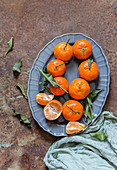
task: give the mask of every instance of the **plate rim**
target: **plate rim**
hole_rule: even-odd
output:
[[[49,133],[47,129],[40,124],[39,123],[33,112],[33,110],[31,104],[29,92],[30,92],[29,86],[30,86],[31,73],[33,69],[35,64],[39,57],[39,54],[43,51],[44,51],[45,48],[55,40],[58,38],[60,38],[64,36],[73,35],[81,35],[89,39],[95,43],[99,48],[100,49],[102,54],[104,57],[106,64],[106,65],[108,69],[108,75],[107,73],[108,78],[108,82],[107,91],[104,99],[99,112],[98,116],[94,119],[93,119],[91,123],[87,128],[87,130],[89,126],[98,118],[101,113],[105,103],[108,95],[109,93],[110,77],[110,70],[108,62],[106,57],[101,46],[97,44],[97,42],[95,40],[88,36],[82,33],[66,33],[55,37],[50,41],[38,52],[37,56],[34,61],[30,70],[28,82],[28,88],[27,93],[29,105],[30,109],[32,113],[32,115],[34,119],[38,124],[41,128],[50,134],[57,137],[64,137],[69,135],[60,135],[56,134],[56,135],[49,131]]]

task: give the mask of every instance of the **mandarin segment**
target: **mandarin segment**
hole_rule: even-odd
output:
[[[99,70],[96,63],[93,61],[91,64],[91,68],[89,65],[88,60],[85,61],[80,64],[78,69],[80,77],[84,78],[85,80],[90,81],[94,80],[98,77],[99,73]]]
[[[84,39],[80,39],[82,40],[78,40],[74,43],[73,48],[73,52],[74,56],[78,59],[87,59],[89,56],[90,58],[90,56],[92,53],[92,47],[90,42]]]
[[[58,44],[54,49],[54,56],[58,59],[62,60],[63,61],[67,61],[71,59],[73,54],[73,50],[71,46],[67,43],[67,46],[65,42],[62,42]]]
[[[83,113],[83,106],[77,101],[73,100],[69,100],[65,102],[63,106],[63,113],[62,113],[64,118],[68,121],[74,121],[78,120],[82,117]]]
[[[62,111],[62,105],[59,101],[55,100],[53,100],[49,102],[44,108],[44,114],[46,119],[51,120],[55,120],[61,115]]]
[[[67,91],[68,89],[68,81],[63,77],[55,77],[54,79],[57,84],[58,84]],[[58,96],[62,95],[66,92],[63,90],[59,87],[53,87],[50,83],[50,89],[51,93],[57,96]]]
[[[48,95],[44,93],[40,93],[36,95],[36,101],[41,105],[45,105],[49,103],[54,97],[54,95]]]
[[[49,73],[54,77],[60,76],[64,74],[65,72],[66,67],[64,62],[58,59],[56,59],[51,61],[50,61],[47,66],[47,69],[48,73]]]
[[[90,91],[90,87],[87,81],[81,78],[78,78],[74,80],[70,83],[69,88],[69,95],[73,98],[79,100],[81,100],[88,96],[88,95]]]
[[[85,130],[85,124],[77,122],[69,122],[66,127],[66,133],[69,134],[75,134],[83,130],[84,128]]]

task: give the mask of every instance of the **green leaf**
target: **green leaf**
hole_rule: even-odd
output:
[[[93,59],[88,59],[88,64],[91,69],[91,65],[93,61]]]
[[[8,42],[8,48],[5,54],[3,55],[5,56],[12,50],[13,46],[13,38],[12,36]]]
[[[100,141],[104,141],[108,136],[105,132],[101,131],[97,131],[99,132],[91,133],[90,134],[91,136],[96,138],[100,140]]]
[[[103,89],[96,89],[92,91],[89,95],[89,96],[91,99],[92,101],[93,99],[93,98],[97,96],[97,94],[101,92]]]
[[[14,65],[12,70],[15,71],[17,71],[19,74],[21,71],[22,62],[21,59],[19,61],[14,64],[16,65]]]
[[[67,93],[69,93],[67,91],[58,84],[56,83],[53,77],[50,73],[46,72],[48,73],[44,73],[44,71],[42,71],[38,66],[37,68],[45,78],[47,82],[48,81],[51,85],[52,84],[53,87],[59,87]]]
[[[24,123],[25,124],[29,127],[31,127],[31,121],[30,123],[29,119],[27,119],[24,115],[19,113],[20,112],[16,112],[13,108],[11,111],[16,114],[17,118],[18,116],[19,121]]]
[[[22,94],[26,100],[28,99],[26,94],[25,93],[24,88],[21,84],[17,84],[16,87],[18,87],[20,90]]]

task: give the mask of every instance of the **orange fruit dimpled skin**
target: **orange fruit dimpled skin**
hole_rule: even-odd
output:
[[[65,42],[62,42],[58,44],[54,49],[54,56],[58,59],[59,59],[63,61],[67,61],[71,59],[73,54],[73,50],[71,46],[68,44],[67,45],[65,49],[64,48],[66,44]]]
[[[87,60],[83,62],[82,62],[79,67],[78,69],[80,77],[84,78],[85,80],[90,81],[94,80],[98,77],[99,73],[99,70],[96,63],[94,62],[91,63],[91,67],[89,67],[88,60]],[[91,69],[88,69],[89,68]]]
[[[45,105],[51,101],[54,97],[54,95],[48,95],[44,93],[40,93],[36,95],[36,100],[39,104],[44,105]]]
[[[77,59],[87,59],[92,53],[92,47],[90,42],[84,39],[80,39],[82,40],[78,40],[74,43],[73,47],[73,51],[74,55]]]
[[[63,77],[55,77],[54,79],[57,84],[58,84],[67,91],[68,89],[68,81]],[[51,93],[52,93],[57,96],[63,95],[65,93],[64,89],[63,91],[60,87],[53,87],[50,83],[50,89]]]
[[[84,128],[85,130],[85,124],[84,124],[77,122],[69,122],[66,127],[66,133],[68,134],[72,134],[77,133],[83,130]]]
[[[65,72],[66,67],[64,62],[60,60],[56,59],[51,61],[50,61],[47,66],[47,71],[54,77],[60,76],[64,74]],[[57,66],[59,67],[56,67]]]
[[[68,101],[64,103],[63,108],[63,113],[62,113],[64,118],[69,121],[77,121],[78,120],[82,117],[83,113],[83,107],[78,101],[72,100],[68,100]]]
[[[59,101],[55,100],[51,100],[44,108],[44,114],[46,119],[51,120],[55,120],[61,115],[62,111],[62,105]]]
[[[70,83],[69,88],[69,93],[72,98],[79,100],[81,100],[88,96],[88,95],[90,91],[90,87],[87,81],[81,78],[78,78],[74,80]]]

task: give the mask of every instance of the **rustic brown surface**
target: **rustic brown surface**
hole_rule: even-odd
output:
[[[15,170],[45,170],[46,168],[43,161],[44,156],[50,146],[56,139],[56,138],[45,132],[41,129],[33,119],[27,102],[21,95],[15,86],[17,83],[21,83],[27,91],[28,74],[26,72],[30,69],[37,54],[45,44],[56,36],[69,32],[81,32],[91,37],[103,48],[104,52],[107,57],[111,71],[111,77],[110,92],[106,103],[103,109],[111,111],[117,116],[117,56],[116,47],[117,39],[116,22],[117,20],[116,15],[117,5],[116,0],[78,0],[29,0],[0,0],[0,71],[0,106],[1,110],[0,117],[0,170],[12,169]],[[20,124],[17,118],[13,117],[13,114],[10,109],[13,108],[27,116],[31,120],[32,126],[31,130],[25,126]],[[17,61],[22,58],[23,65],[21,73],[17,79],[13,76],[12,68],[16,61]],[[13,51],[9,53],[5,58],[3,54],[6,52],[8,42],[11,36],[13,36],[15,41]]]

